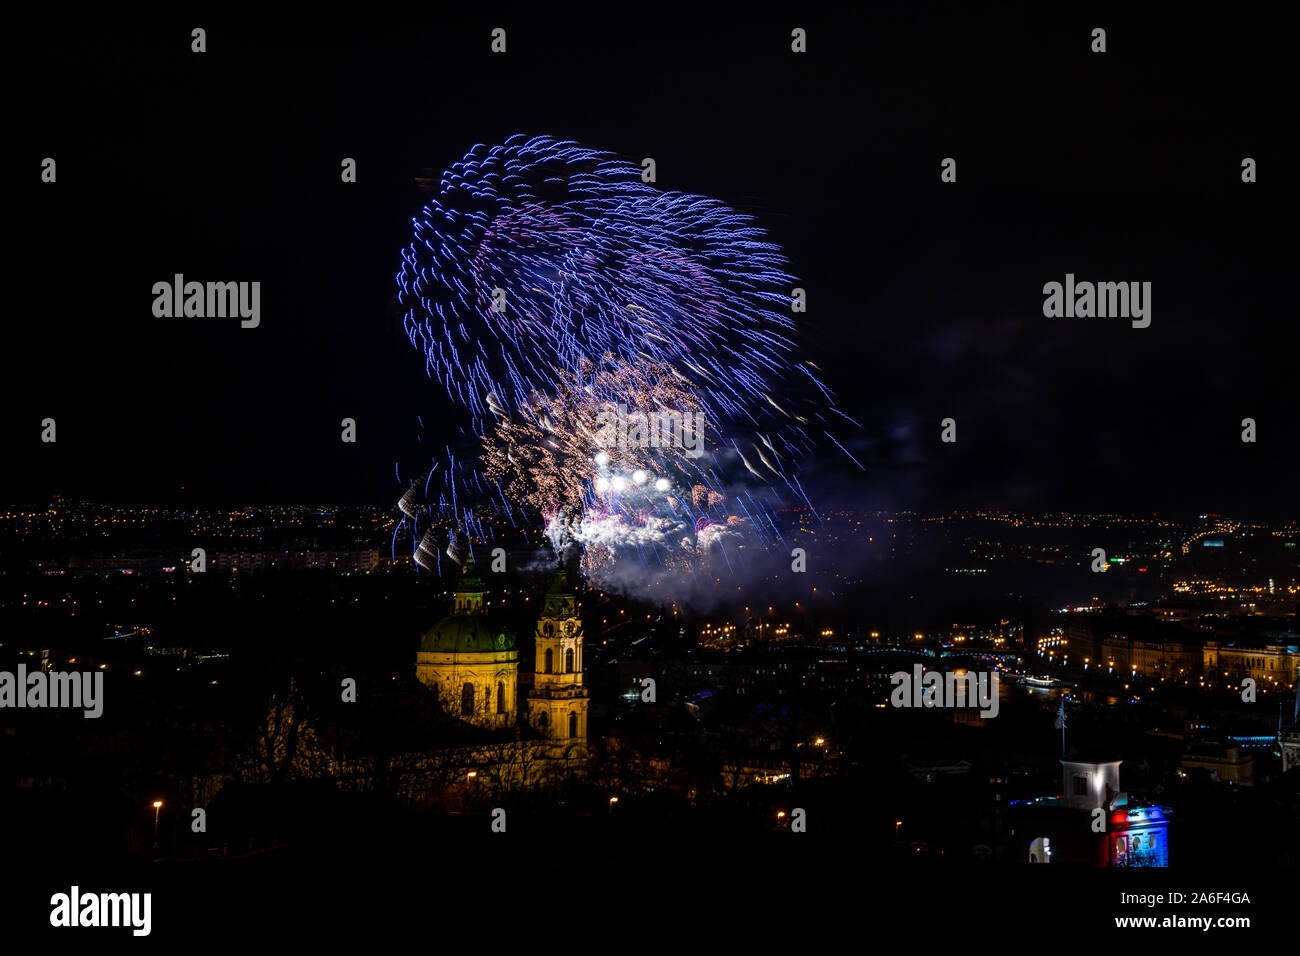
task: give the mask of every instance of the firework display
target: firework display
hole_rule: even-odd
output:
[[[498,146],[476,146],[442,176],[437,193],[412,220],[413,235],[396,278],[406,334],[424,356],[426,371],[464,412],[479,446],[457,457],[448,447],[424,477],[425,514],[449,521],[473,540],[487,537],[481,518],[486,507],[527,522],[540,518],[558,548],[571,541],[583,547],[590,567],[628,554],[669,567],[734,533],[769,541],[779,537],[770,509],[789,501],[811,505],[798,482],[798,466],[822,437],[836,443],[831,418],[847,423],[812,364],[796,356],[791,290],[783,256],[752,219],[711,198],[660,189],[642,181],[640,167],[617,156],[546,136],[514,136]],[[409,505],[415,481],[403,497],[403,522],[415,530],[421,518]],[[437,471],[443,473],[436,499],[427,493]]]

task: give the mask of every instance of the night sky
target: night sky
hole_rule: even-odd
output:
[[[1230,23],[1176,9],[1145,17],[1093,8],[1050,18],[1010,7],[857,14],[711,22],[650,7],[624,23],[506,14],[374,22],[322,13],[288,25],[205,16],[183,21],[33,22],[13,36],[33,64],[14,94],[9,164],[11,245],[4,397],[5,474],[0,503],[39,502],[56,493],[147,504],[396,500],[395,460],[412,461],[419,414],[428,440],[454,437],[465,419],[429,380],[402,330],[392,280],[422,195],[413,178],[516,132],[553,134],[632,158],[655,157],[660,188],[710,195],[753,215],[786,252],[809,298],[803,343],[862,430],[845,441],[867,468],[865,475],[833,448],[805,464],[806,484],[826,507],[1193,511],[1295,517],[1296,469],[1295,183],[1287,139],[1295,105],[1285,35],[1266,15],[1243,8]],[[151,286],[179,272],[199,281],[262,281],[262,326],[248,331],[235,320],[154,319]],[[1070,272],[1080,280],[1152,282],[1152,327],[1138,331],[1122,319],[1045,319],[1042,286]],[[791,26],[809,30],[809,53],[789,52]],[[491,27],[508,29],[508,53],[489,53]],[[208,53],[189,53],[192,26],[208,29]],[[939,421],[957,418],[958,444],[939,443]],[[358,420],[358,444],[338,441],[343,416]],[[39,182],[42,157],[58,160],[58,184]],[[58,420],[58,445],[40,443],[40,420]],[[1092,27],[1108,29],[1108,53],[1089,52]],[[958,183],[940,183],[940,159],[957,158]],[[339,182],[342,157],[358,160],[358,183]],[[1242,444],[1239,422],[1257,418],[1259,443]],[[1258,160],[1259,183],[1240,182],[1244,156]]]

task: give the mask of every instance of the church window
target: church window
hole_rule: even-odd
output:
[[[504,683],[499,681],[497,684],[497,714],[506,714],[506,706],[505,687]]]
[[[466,682],[462,687],[461,702],[461,714],[464,716],[472,716],[474,712],[474,686],[470,683]]]
[[[573,738],[577,736],[577,716],[575,712],[571,712],[569,715],[569,737]]]
[[[545,673],[549,674],[553,672],[553,649],[547,648],[545,652]]]
[[[565,673],[574,673],[574,650],[570,648],[565,650]]]

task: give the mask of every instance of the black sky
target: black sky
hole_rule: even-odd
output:
[[[844,437],[868,472],[832,452],[807,463],[808,482],[828,504],[860,507],[1196,510],[1295,515],[1297,334],[1293,287],[1297,203],[1289,138],[1295,97],[1284,34],[1268,16],[1248,9],[1214,17],[1183,10],[1037,15],[1009,6],[916,8],[911,4],[867,13],[720,22],[648,8],[608,22],[523,14],[277,23],[216,17],[72,25],[50,15],[17,32],[21,57],[8,174],[13,196],[4,426],[9,458],[0,500],[41,501],[53,492],[141,502],[387,501],[396,488],[392,464],[412,456],[419,414],[429,437],[453,436],[462,423],[405,339],[391,299],[399,252],[422,198],[413,177],[515,132],[549,133],[635,158],[655,157],[661,187],[711,195],[755,215],[786,252],[809,297],[804,343],[862,432]],[[1082,279],[1153,282],[1153,326],[1137,331],[1120,319],[1044,319],[1041,286],[1070,272]],[[179,272],[199,280],[261,280],[263,324],[153,318],[151,286]],[[789,53],[790,27],[809,29],[809,53]],[[189,53],[189,29],[207,28],[209,53]],[[358,420],[358,445],[337,440],[342,416]],[[491,27],[508,29],[507,55],[489,53]],[[957,418],[959,443],[939,444],[939,421]],[[342,157],[358,159],[359,183],[339,183]],[[40,419],[58,420],[58,445],[40,444]],[[939,183],[939,160],[957,158],[958,183]],[[1092,27],[1108,29],[1108,53],[1088,52]],[[1258,160],[1259,183],[1240,183],[1241,157]],[[56,157],[59,183],[39,183],[39,162]],[[1242,444],[1239,421],[1257,418],[1260,442]]]

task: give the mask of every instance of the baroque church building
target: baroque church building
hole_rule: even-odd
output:
[[[583,680],[583,628],[577,612],[576,597],[563,568],[557,570],[544,598],[534,634],[533,672],[521,700],[518,646],[512,632],[491,622],[486,612],[489,587],[476,575],[472,559],[466,561],[454,596],[451,613],[432,626],[421,638],[416,664],[416,677],[437,694],[444,712],[474,725],[503,730],[526,724],[533,731],[528,735],[550,742],[568,758],[584,756],[587,742],[588,693]]]

